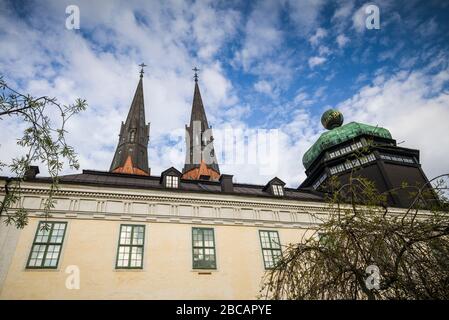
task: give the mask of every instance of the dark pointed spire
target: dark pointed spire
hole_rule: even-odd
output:
[[[148,166],[148,152],[147,152],[149,137],[149,123],[145,124],[145,112],[143,90],[143,70],[144,64],[141,64],[140,78],[125,124],[122,121],[118,144],[110,169],[111,172],[150,175],[150,170]]]
[[[194,90],[194,94],[193,98],[191,115],[190,124],[191,128],[194,121],[200,121],[202,127],[202,131],[206,130],[208,128],[208,124],[206,115],[200,91],[198,84],[198,73],[199,69],[195,66],[192,70],[194,71],[194,79],[195,83]]]
[[[191,127],[194,121],[200,121],[201,123],[202,129],[203,131],[208,128],[208,123],[200,91],[198,84],[198,82],[195,82],[194,93],[192,105],[190,124]]]
[[[186,162],[183,170],[184,178],[199,179],[201,176],[208,177],[213,180],[218,180],[220,173],[213,145],[212,129],[209,127],[198,83],[198,73],[199,69],[195,67],[193,70],[195,72],[194,77],[195,83],[190,122],[190,126],[186,126]]]

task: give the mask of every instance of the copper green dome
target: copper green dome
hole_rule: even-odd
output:
[[[316,158],[325,150],[331,147],[347,141],[349,141],[363,134],[384,138],[392,139],[390,132],[384,128],[355,122],[351,122],[342,126],[338,126],[339,118],[338,113],[342,114],[335,110],[328,110],[329,113],[334,112],[334,113],[330,122],[323,121],[323,126],[334,128],[321,134],[317,141],[307,150],[302,159],[304,167],[308,169]],[[324,119],[326,113],[322,115]]]

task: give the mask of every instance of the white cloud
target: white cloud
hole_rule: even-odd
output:
[[[255,3],[244,27],[243,34],[243,41],[240,49],[234,54],[233,65],[237,67],[242,67],[244,71],[261,77],[275,83],[277,87],[285,87],[292,77],[294,61],[298,56],[292,56],[291,50],[285,50],[285,46],[286,34],[292,32],[297,36],[307,39],[311,30],[316,29],[319,24],[320,12],[325,2],[322,0],[307,0],[303,1],[289,0],[262,0]],[[285,18],[282,14],[286,12],[289,18],[293,23],[295,28],[292,30],[283,30],[282,25]],[[326,30],[319,28],[318,34]],[[304,61],[308,60],[304,57]]]
[[[340,0],[338,4],[339,5],[336,9],[332,18],[332,20],[341,20],[339,21],[345,20],[350,16],[353,10],[354,6],[354,1],[352,0]]]
[[[320,13],[325,3],[325,0],[304,0],[300,1],[294,0],[289,0],[286,2],[291,20],[293,20],[297,27],[298,34],[306,35],[318,25],[319,21]]]
[[[282,32],[279,28],[279,12],[280,8],[277,2],[273,1],[261,1],[251,13],[245,26],[244,35],[244,41],[241,50],[236,53],[235,60],[242,66],[245,71],[250,71],[258,61],[272,54],[282,46],[283,36]]]
[[[273,96],[274,94],[272,85],[267,81],[263,80],[260,80],[254,84],[254,89],[258,92],[263,93],[269,96]]]
[[[435,18],[433,18],[429,20],[424,22],[420,25],[418,26],[418,30],[419,34],[423,37],[429,37],[435,34],[435,33],[438,29],[438,25],[435,20]]]
[[[318,28],[314,34],[310,37],[309,36],[309,41],[313,46],[317,46],[321,41],[323,38],[327,36],[327,32],[326,30],[322,28]]]
[[[352,20],[353,24],[353,28],[358,32],[363,32],[366,28],[366,18],[365,9],[367,5],[368,4],[364,4],[364,5],[357,9],[355,13],[353,15]]]
[[[318,49],[318,52],[320,56],[330,55],[332,53],[330,49],[329,48],[329,47],[322,45],[320,45]]]
[[[204,59],[209,59],[213,57],[222,46],[225,41],[230,39],[237,30],[237,26],[239,25],[240,14],[234,10],[221,10],[212,7],[213,3],[212,1],[199,1],[194,4],[192,10],[194,12],[194,16],[192,26],[199,47],[198,56]]]
[[[341,34],[337,36],[336,41],[340,49],[341,48],[342,48],[351,40],[343,34]]]
[[[316,66],[323,64],[327,59],[323,57],[315,56],[308,59],[308,63],[310,67],[310,68],[314,68]]]

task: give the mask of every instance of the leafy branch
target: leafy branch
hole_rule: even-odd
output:
[[[379,194],[372,182],[351,173],[348,183],[340,185],[334,180],[329,181],[334,191],[328,196],[328,212],[324,215],[312,214],[319,223],[305,232],[299,242],[285,247],[282,256],[272,270],[267,271],[264,277],[264,284],[260,293],[262,298],[281,299],[449,299],[449,218],[447,198],[444,196],[448,189],[447,182],[449,175],[442,175],[433,179],[427,185],[414,187],[412,204],[409,208],[401,210],[393,210],[387,206],[385,194]],[[377,288],[368,287],[367,266],[376,266],[380,272],[379,282]],[[410,189],[405,184],[401,189]]]
[[[65,128],[68,121],[71,117],[86,109],[87,105],[86,100],[76,99],[75,103],[67,105],[61,104],[56,99],[47,96],[35,97],[21,93],[9,86],[0,74],[0,120],[7,118],[12,118],[17,122],[25,124],[26,128],[21,137],[17,139],[17,144],[26,150],[23,155],[13,158],[9,164],[0,162],[0,170],[8,167],[15,177],[6,179],[6,183],[4,187],[4,196],[0,203],[0,217],[4,215],[6,224],[14,224],[18,228],[22,228],[28,223],[28,212],[22,205],[22,189],[21,185],[30,169],[31,164],[36,163],[44,164],[51,178],[51,183],[48,196],[43,204],[43,211],[45,218],[49,218],[49,211],[55,206],[54,194],[58,190],[59,176],[66,160],[71,169],[79,169],[79,165],[74,148],[67,143],[66,138],[67,132]]]

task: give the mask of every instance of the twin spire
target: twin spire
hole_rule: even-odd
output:
[[[185,164],[183,170],[183,177],[189,179],[195,179],[218,180],[220,176],[219,168],[214,149],[212,130],[208,123],[198,84],[198,70],[195,66],[193,70],[195,73],[194,77],[195,83],[190,122],[189,126],[186,125],[186,153]]]
[[[151,172],[148,166],[148,154],[149,130],[150,123],[145,124],[145,113],[143,93],[143,69],[146,65],[142,63],[140,73],[140,79],[125,123],[122,122],[117,148],[110,168],[110,172],[142,175],[150,175]],[[183,178],[190,179],[196,179],[219,180],[220,172],[213,145],[213,139],[211,127],[209,127],[198,84],[198,74],[199,68],[193,68],[195,84],[190,123],[189,127],[186,124],[186,158],[185,165],[183,169]]]
[[[118,144],[110,169],[111,172],[143,175],[150,175],[150,169],[148,166],[148,153],[149,129],[150,123],[146,124],[145,119],[145,112],[143,90],[143,67],[145,66],[142,62],[141,66],[140,77],[134,97],[125,123],[122,122],[120,131]]]

